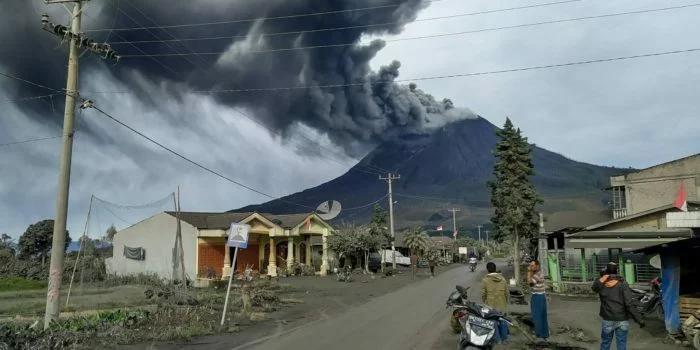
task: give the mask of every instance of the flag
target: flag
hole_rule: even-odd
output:
[[[311,226],[311,218],[309,215],[306,220],[306,229],[309,230],[310,230]]]
[[[674,207],[679,209],[682,211],[687,212],[687,202],[685,190],[684,182],[681,182],[679,192],[674,203]]]
[[[443,226],[441,225],[439,226],[437,226],[436,230],[439,231],[443,231]]]
[[[457,239],[458,233],[458,231],[455,231],[453,234],[454,239]]]

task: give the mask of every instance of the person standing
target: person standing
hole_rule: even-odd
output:
[[[431,278],[434,277],[435,273],[435,267],[437,263],[437,258],[434,254],[430,254],[428,257],[428,261],[430,270]]]
[[[622,277],[618,275],[618,265],[613,262],[608,263],[604,274],[592,284],[592,290],[598,294],[601,302],[599,315],[603,319],[601,333],[601,350],[609,350],[615,337],[617,350],[626,350],[627,346],[627,339],[629,327],[629,315],[643,328],[645,323],[634,304],[633,294],[627,282]]]
[[[410,259],[411,266],[412,272],[412,277],[414,280],[417,274],[417,266],[419,259],[416,253],[412,251],[412,253]]]
[[[497,267],[492,261],[486,264],[487,274],[481,281],[481,295],[483,303],[492,308],[497,310],[506,315],[508,311],[508,300],[509,298],[508,283],[501,273],[497,271]],[[499,342],[503,343],[507,341],[509,331],[507,322],[500,322],[498,326],[497,338]]]
[[[530,304],[531,308],[531,314],[535,328],[536,337],[542,341],[546,342],[549,337],[548,319],[547,310],[547,301],[545,293],[545,280],[539,261],[535,260],[528,266],[528,282],[531,288],[531,300]]]

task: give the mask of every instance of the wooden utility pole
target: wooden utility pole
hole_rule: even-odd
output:
[[[60,287],[62,278],[63,262],[65,251],[65,235],[67,223],[67,215],[74,129],[74,117],[76,98],[78,98],[78,71],[79,47],[99,54],[106,58],[120,58],[107,44],[96,43],[83,35],[81,31],[82,2],[87,0],[45,0],[45,4],[53,4],[73,2],[75,3],[71,16],[71,28],[51,23],[48,15],[42,15],[41,20],[43,29],[57,36],[62,40],[70,39],[68,66],[62,140],[62,144],[56,204],[56,216],[54,222],[50,266],[44,327],[48,328],[53,320],[57,320],[60,312]]]
[[[385,180],[388,184],[389,213],[390,217],[390,232],[392,239],[391,245],[392,253],[392,265],[393,269],[396,269],[395,239],[394,225],[393,206],[393,199],[392,184],[393,180],[397,180],[400,179],[400,175],[392,175],[390,172],[387,177],[383,177],[379,176],[379,180]]]
[[[450,208],[452,209],[448,209],[448,211],[452,212],[453,220],[453,236],[455,240],[457,239],[457,235],[456,218],[456,212],[458,212],[461,210],[456,208]]]

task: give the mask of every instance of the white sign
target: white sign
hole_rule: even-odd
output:
[[[700,211],[693,211],[689,212],[672,212],[666,213],[667,227],[672,228],[696,228],[700,227]]]
[[[468,252],[468,251],[467,247],[459,247],[458,250],[459,254],[464,254],[465,256]]]
[[[228,243],[227,241],[229,247],[234,247],[243,249],[247,248],[247,244],[249,237],[250,225],[236,223],[232,223],[228,233]]]

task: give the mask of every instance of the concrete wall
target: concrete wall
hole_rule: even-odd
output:
[[[656,208],[673,203],[678,193],[682,181],[685,185],[687,200],[692,201],[700,201],[700,154],[663,164],[621,177],[611,177],[611,186],[625,186],[627,215],[633,214]]]
[[[153,273],[163,278],[171,279],[173,272],[173,250],[176,240],[177,219],[166,213],[161,213],[116,233],[113,242],[113,257],[106,260],[107,272],[119,275],[129,275],[143,273]],[[181,224],[184,252],[185,268],[188,278],[194,279],[196,271],[196,259],[197,229],[183,221]],[[125,245],[133,248],[140,247],[145,249],[145,260],[141,261],[124,258],[123,251]]]
[[[598,229],[602,231],[632,231],[659,230],[663,230],[667,229],[666,218],[666,212],[660,212],[633,219],[626,220],[621,222],[611,224],[605,227]]]

